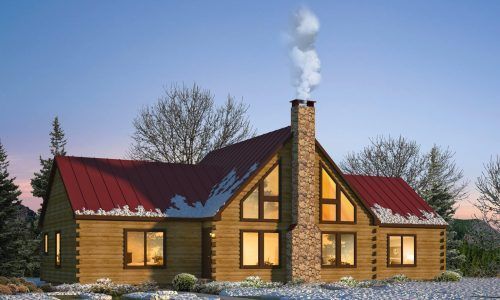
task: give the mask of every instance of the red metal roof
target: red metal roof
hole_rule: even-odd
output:
[[[375,176],[355,175],[343,175],[349,184],[359,195],[369,208],[373,208],[377,204],[384,208],[391,209],[393,212],[403,216],[412,215],[419,217],[424,217],[422,211],[430,213],[435,213],[433,209],[401,178]]]
[[[204,205],[215,186],[232,171],[236,171],[236,180],[248,173],[252,166],[257,165],[257,170],[291,135],[290,126],[281,129],[258,136],[209,153],[199,164],[195,165],[152,162],[146,161],[60,156],[56,157],[55,162],[59,170],[69,198],[74,211],[87,210],[97,211],[101,209],[107,211],[127,205],[132,211],[141,205],[145,210],[157,210],[164,211],[175,206],[171,199],[178,194],[185,198],[185,203],[194,207],[198,202]]]

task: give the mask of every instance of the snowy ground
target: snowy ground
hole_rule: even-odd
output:
[[[223,291],[221,295],[258,298],[263,299],[402,299],[477,299],[500,298],[500,278],[465,278],[458,282],[412,282],[401,284],[394,284],[381,287],[365,288],[346,288],[334,290],[326,289],[318,285],[286,286],[278,288],[261,289],[251,288],[240,288]]]

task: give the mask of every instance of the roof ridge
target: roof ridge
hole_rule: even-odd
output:
[[[397,179],[402,179],[402,177],[398,176],[390,176],[374,175],[356,174],[344,173],[345,176],[362,177],[367,177],[380,178]]]

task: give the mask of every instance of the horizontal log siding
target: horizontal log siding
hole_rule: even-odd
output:
[[[45,281],[56,283],[70,283],[76,281],[76,226],[69,200],[60,175],[57,170],[54,178],[45,213],[43,222],[42,237],[44,232],[48,234],[48,255],[42,255],[41,264],[41,279]],[[55,231],[61,231],[61,256],[62,260],[60,269],[55,267]]]
[[[139,283],[148,280],[153,280],[161,284],[169,284],[176,274],[184,272],[190,273],[198,277],[201,275],[201,221],[183,221],[149,222],[77,220],[78,226],[78,245],[77,249],[78,257],[79,281],[83,283],[94,282],[97,278],[108,277],[116,282]],[[124,247],[124,229],[166,229],[166,269],[124,269],[123,265],[124,261],[123,255]]]
[[[350,232],[356,232],[356,244],[357,248],[356,263],[356,267],[352,268],[322,268],[321,273],[321,280],[328,282],[337,281],[342,277],[347,276],[351,276],[358,280],[365,280],[372,279],[375,273],[373,259],[375,259],[373,245],[377,242],[373,241],[375,234],[373,231],[377,227],[371,225],[371,217],[354,194],[352,194],[336,172],[333,170],[325,158],[318,154],[317,156],[318,164],[321,163],[329,172],[337,183],[337,187],[341,188],[349,199],[356,205],[356,224],[319,224],[321,231]],[[318,191],[320,188],[320,184],[319,180],[320,176],[320,168],[318,167],[316,171],[316,180]],[[320,217],[318,208],[316,219],[319,223]]]
[[[378,269],[378,279],[384,279],[399,274],[404,274],[413,279],[431,279],[437,275],[445,269],[445,246],[446,237],[445,229],[408,228],[395,228],[379,227],[377,237],[378,245],[377,244],[378,251],[377,261]],[[417,254],[416,252],[417,264],[415,267],[387,267],[387,234],[416,234]],[[440,246],[444,246],[442,250]]]
[[[274,156],[256,176],[244,187],[242,191],[221,214],[221,219],[213,223],[213,231],[215,234],[215,241],[212,252],[213,264],[212,269],[214,280],[224,280],[233,281],[242,280],[249,276],[256,275],[267,281],[285,281],[286,275],[285,264],[286,266],[285,235],[287,230],[291,222],[291,208],[290,204],[291,200],[291,143],[289,143],[279,151],[278,155]],[[280,208],[282,217],[279,223],[273,222],[240,222],[240,203],[263,176],[281,157],[281,199]],[[251,230],[281,230],[281,265],[279,269],[244,269],[240,268],[240,230],[244,229]]]

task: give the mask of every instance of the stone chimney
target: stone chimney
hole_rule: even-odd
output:
[[[300,279],[310,282],[320,280],[321,262],[321,232],[316,223],[316,211],[319,206],[318,196],[319,192],[317,188],[315,177],[317,167],[315,156],[315,114],[314,101],[296,100],[291,101],[291,129],[293,134],[292,155],[292,225],[287,235],[287,277],[288,281]]]

